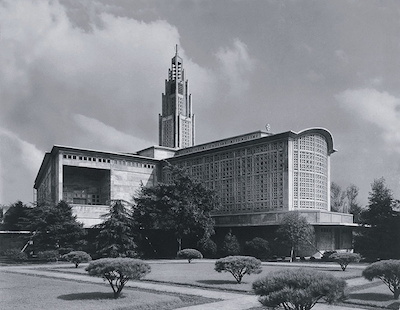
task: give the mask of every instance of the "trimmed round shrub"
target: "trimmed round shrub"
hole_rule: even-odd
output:
[[[334,253],[338,253],[337,252],[333,250],[334,251],[325,251],[322,256],[321,259],[322,261],[333,262],[333,258],[332,260],[331,255],[336,254]]]
[[[62,256],[62,258],[70,262],[74,263],[76,268],[78,267],[80,263],[87,262],[91,261],[91,256],[87,253],[83,251],[73,251],[69,253]]]
[[[258,280],[253,283],[253,289],[256,295],[259,295],[259,300],[264,306],[274,308],[281,307],[287,310],[297,309],[308,310],[312,308],[319,300],[323,300],[330,304],[344,299],[344,290],[346,286],[345,280],[337,278],[327,273],[317,272],[313,270],[295,269],[279,271]]]
[[[269,245],[268,241],[264,239],[259,237],[256,237],[251,240],[246,242],[245,245],[245,251],[247,255],[252,256],[259,258],[267,258],[269,255]]]
[[[17,249],[9,249],[5,251],[4,251],[3,255],[9,259],[15,262],[19,262],[26,261],[28,258],[26,253],[21,251]]]
[[[345,271],[349,263],[350,264],[352,262],[359,262],[361,258],[360,254],[356,253],[344,252],[340,253],[335,253],[331,254],[329,258],[336,262],[340,265],[342,270]]]
[[[377,262],[373,263],[365,268],[362,273],[363,277],[370,281],[374,279],[381,279],[388,287],[393,294],[393,299],[399,299],[400,293],[400,260],[384,260]]]
[[[215,270],[218,272],[222,272],[222,271],[231,273],[239,284],[241,283],[242,279],[245,274],[258,274],[262,272],[261,265],[261,261],[253,257],[247,256],[228,256],[220,259],[215,262]]]
[[[119,258],[104,258],[92,261],[86,269],[90,276],[100,277],[108,281],[114,293],[114,298],[118,298],[120,295],[122,290],[126,283],[130,280],[139,280],[151,271],[150,265],[139,259],[127,258]]]
[[[39,260],[45,261],[48,262],[54,262],[58,261],[59,257],[59,254],[57,250],[45,250],[47,251],[42,251],[38,252],[37,256]]]
[[[203,257],[202,253],[199,251],[195,249],[184,249],[177,252],[177,258],[183,259],[187,259],[190,264],[193,259],[202,259]]]

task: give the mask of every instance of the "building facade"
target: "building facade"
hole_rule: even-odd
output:
[[[54,203],[63,200],[70,204],[78,218],[88,228],[100,222],[102,214],[106,213],[112,200],[124,200],[131,203],[141,184],[152,187],[159,182],[168,182],[170,177],[163,167],[167,164],[185,167],[189,174],[217,192],[221,201],[222,208],[213,214],[217,230],[236,229],[243,239],[247,237],[268,235],[273,227],[277,226],[285,214],[290,211],[299,211],[316,229],[316,247],[321,250],[348,249],[352,247],[352,236],[353,219],[351,214],[330,212],[330,156],[335,152],[331,132],[322,128],[310,128],[297,133],[292,131],[274,134],[269,132],[258,131],[199,145],[194,145],[194,117],[192,113],[191,97],[188,91],[188,82],[184,78],[183,62],[177,51],[172,60],[168,79],[165,84],[165,92],[162,97],[162,113],[159,117],[159,138],[160,146],[153,146],[135,153],[116,153],[61,146],[55,146],[45,156],[35,181],[38,203],[49,201]]]

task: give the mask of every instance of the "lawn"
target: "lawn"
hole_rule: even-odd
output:
[[[139,310],[168,310],[195,304],[210,302],[206,298],[181,295],[173,295],[156,293],[125,287],[120,298],[114,300],[111,288],[106,284],[85,283],[79,282],[4,272],[0,272],[0,309],[5,310],[40,310],[44,309],[61,310],[128,310],[132,309]]]
[[[262,266],[263,272],[260,274],[245,275],[241,284],[237,284],[233,276],[229,273],[225,272],[219,273],[214,270],[214,262],[195,260],[192,263],[171,261],[171,263],[153,261],[149,261],[152,271],[143,280],[150,281],[170,283],[217,289],[246,292],[252,293],[252,283],[259,278],[267,275],[272,272],[289,268],[300,268],[298,267],[290,267],[279,265],[274,265]],[[338,264],[336,268],[321,266],[323,268],[317,268],[313,267],[312,269],[322,272],[327,272],[341,278],[352,278],[361,276],[361,270],[349,267],[343,272]],[[72,266],[66,265],[65,267],[55,269],[64,272],[75,272],[85,274],[84,265],[76,269]],[[306,269],[311,267],[302,267]]]

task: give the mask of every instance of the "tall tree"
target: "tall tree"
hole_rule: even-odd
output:
[[[211,236],[214,232],[214,222],[211,216],[211,212],[220,206],[218,200],[214,191],[207,188],[200,182],[189,176],[186,171],[175,166],[169,165],[164,169],[168,169],[171,179],[170,183],[160,183],[153,187],[148,187],[142,186],[138,194],[134,199],[136,204],[133,215],[137,225],[143,229],[155,229],[169,231],[173,232],[178,243],[178,251],[182,249],[182,238],[188,236],[194,237],[198,240]]]
[[[118,257],[137,257],[137,246],[135,242],[135,235],[133,231],[133,223],[130,211],[122,202],[118,200],[111,205],[109,213],[105,215],[105,221],[95,226],[95,229],[100,230],[96,238],[96,247],[97,253],[103,257],[109,257],[113,258]]]
[[[29,226],[27,221],[26,220],[26,219],[31,208],[27,206],[20,201],[18,201],[11,205],[10,205],[7,211],[4,215],[3,221],[3,225],[2,225],[4,230],[25,230]]]
[[[349,213],[353,214],[354,218],[354,222],[359,223],[362,209],[358,202],[357,201],[357,197],[359,193],[359,188],[351,183],[346,189],[346,195],[348,203],[349,209]]]
[[[282,242],[290,247],[290,261],[292,262],[294,257],[296,257],[296,251],[299,247],[312,244],[314,236],[314,231],[313,226],[308,223],[307,219],[303,216],[301,216],[299,212],[294,211],[292,212],[287,212],[282,219],[277,231],[278,236]]]
[[[86,243],[84,238],[86,233],[83,227],[83,224],[76,221],[76,217],[72,213],[72,209],[66,202],[62,201],[55,205],[45,204],[36,206],[30,210],[27,219],[29,222],[28,227],[34,234],[33,239],[35,248],[39,250],[52,250],[60,248],[69,248],[78,249]]]
[[[331,211],[334,212],[346,212],[346,192],[342,191],[342,189],[337,183],[333,182],[331,184]]]
[[[355,239],[355,245],[360,254],[371,259],[382,258],[380,259],[396,258],[400,258],[400,241],[399,237],[400,231],[400,226],[398,212],[393,210],[395,202],[392,196],[392,191],[386,186],[385,178],[375,179],[372,185],[372,189],[369,195],[369,203],[366,209],[361,212],[361,220],[364,225],[360,232]]]

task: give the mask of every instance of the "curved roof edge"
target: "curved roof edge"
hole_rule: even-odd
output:
[[[333,137],[330,131],[324,128],[316,127],[312,127],[314,128],[309,128],[301,131],[296,134],[299,136],[315,133],[320,134],[324,136],[327,142],[328,146],[328,151],[329,155],[330,155],[335,152],[337,152],[338,151],[334,149],[334,146]]]

